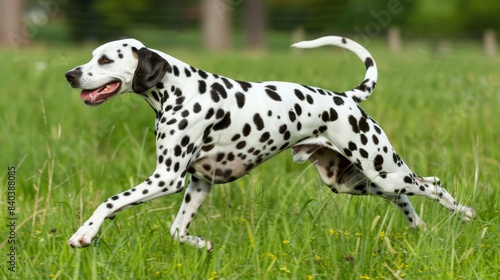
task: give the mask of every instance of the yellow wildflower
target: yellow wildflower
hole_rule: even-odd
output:
[[[280,271],[287,272],[285,273],[290,273],[290,270],[285,266],[281,267],[280,266]]]
[[[271,259],[271,260],[275,260],[276,259],[276,255],[275,255],[271,253],[267,253],[267,255],[266,253],[267,257]]]

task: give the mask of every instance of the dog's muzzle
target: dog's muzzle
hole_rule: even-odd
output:
[[[82,73],[83,73],[79,67],[73,70],[69,71],[65,74],[65,76],[70,85],[74,88],[78,88],[79,86],[79,79],[82,75]]]

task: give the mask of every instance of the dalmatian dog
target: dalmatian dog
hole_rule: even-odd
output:
[[[297,43],[291,46],[298,48],[314,48],[327,45],[337,46],[351,51],[364,62],[366,69],[364,80],[354,89],[342,93],[294,83],[273,81],[261,82],[240,81],[198,69],[164,53],[146,47],[136,39],[124,39],[107,43],[94,50],[90,61],[67,72],[65,76],[72,87],[82,89],[80,96],[87,105],[96,106],[121,93],[130,92],[143,96],[156,113],[155,127],[157,162],[155,171],[145,181],[130,189],[112,196],[103,202],[67,242],[72,247],[88,247],[106,218],[113,218],[118,211],[162,196],[182,192],[189,176],[181,207],[169,231],[175,240],[211,251],[213,246],[210,240],[188,234],[188,228],[193,218],[214,185],[231,182],[243,176],[268,159],[291,147],[295,162],[310,161],[316,168],[322,180],[333,192],[357,195],[376,195],[385,198],[400,208],[412,228],[425,227],[424,223],[410,202],[407,196],[420,195],[436,201],[466,221],[472,221],[476,214],[474,210],[457,202],[442,186],[438,177],[422,177],[415,174],[395,151],[381,127],[358,104],[373,92],[378,74],[375,61],[367,50],[352,40],[335,36],[328,36],[314,40]]]

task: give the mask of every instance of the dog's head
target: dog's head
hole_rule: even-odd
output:
[[[82,90],[80,95],[86,104],[96,106],[101,104],[115,95],[126,92],[131,92],[142,93],[155,86],[164,77],[166,73],[171,67],[167,61],[156,52],[147,48],[140,42],[134,39],[123,39],[116,41],[110,42],[100,46],[92,52],[92,59],[87,63],[68,71],[65,75],[68,81],[73,88],[81,88]]]

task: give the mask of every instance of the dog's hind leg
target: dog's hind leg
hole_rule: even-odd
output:
[[[354,195],[376,195],[384,198],[395,204],[404,214],[406,219],[412,228],[425,227],[425,223],[420,218],[406,195],[386,193],[380,188],[365,177],[365,175],[340,153],[331,149],[314,145],[300,145],[293,148],[294,158],[297,161],[304,161],[307,159],[315,166],[323,182],[335,193],[344,193]]]
[[[171,227],[170,232],[174,239],[179,241],[180,243],[184,243],[192,245],[201,249],[205,248],[210,252],[213,247],[211,241],[206,240],[202,237],[189,235],[188,228],[193,218],[209,193],[212,187],[210,183],[200,180],[192,175],[185,193],[184,198],[178,213]]]
[[[415,195],[421,195],[431,199],[439,202],[439,203],[450,211],[459,215],[462,220],[466,222],[472,221],[477,215],[474,209],[467,206],[461,204],[454,198],[442,187],[441,182],[438,177],[423,177],[416,175],[412,174],[412,176],[405,177],[405,182],[411,183],[411,188],[406,188],[399,190],[399,193],[405,193]]]

